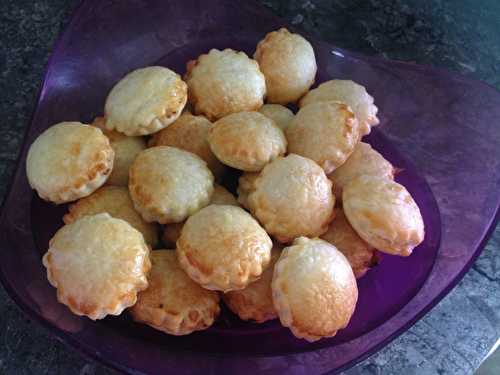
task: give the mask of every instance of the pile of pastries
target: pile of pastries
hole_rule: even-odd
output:
[[[43,259],[49,281],[57,290],[57,298],[76,314],[98,319],[128,311],[135,320],[172,335],[183,335],[212,326],[220,311],[221,300],[242,319],[258,323],[277,318],[298,337],[311,341],[335,335],[338,330],[346,327],[354,312],[358,296],[357,281],[378,259],[378,251],[407,257],[424,239],[424,224],[418,207],[405,187],[394,181],[395,167],[361,138],[379,123],[373,99],[363,86],[348,80],[330,80],[311,90],[318,69],[312,45],[300,35],[282,29],[268,33],[257,45],[253,58],[232,49],[212,50],[187,63],[184,79],[167,67],[153,66],[132,71],[115,84],[105,101],[104,115],[91,123],[63,122],[49,127],[30,146],[26,164],[28,181],[42,199],[58,204],[72,202]],[[236,197],[220,184],[229,168],[241,171]],[[285,106],[297,104],[297,114]]]

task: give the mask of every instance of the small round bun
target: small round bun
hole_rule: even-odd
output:
[[[213,176],[203,160],[194,154],[180,149],[166,146],[158,146],[141,151],[130,168],[129,191],[135,207],[147,222],[156,221],[162,224],[180,222],[209,203],[213,190]]]
[[[158,66],[152,66],[135,70],[129,73],[114,86],[106,99],[105,108],[106,127],[110,130],[116,130],[129,136],[145,135],[154,133],[168,126],[179,117],[187,101],[187,84],[183,82],[178,74],[167,68]]]
[[[195,116],[188,112],[181,115],[176,121],[166,128],[153,135],[149,142],[149,147],[160,146],[167,146],[179,148],[193,153],[197,155],[206,162],[209,168],[217,179],[222,176],[225,168],[221,162],[217,159],[211,150],[208,141],[208,136],[213,124],[203,116]]]
[[[360,134],[365,135],[370,133],[371,127],[379,124],[379,120],[377,117],[378,108],[374,105],[374,98],[368,94],[364,86],[358,84],[350,80],[331,80],[321,84],[316,88],[308,92],[300,101],[300,108],[315,102],[328,101],[334,100],[342,102],[348,105],[353,111],[360,123]]]
[[[343,189],[343,206],[346,217],[357,233],[369,244],[380,251],[395,255],[406,256],[410,255],[415,247],[419,245],[424,239],[424,223],[419,208],[405,187],[390,179],[375,176],[363,175],[351,181]]]
[[[113,217],[126,221],[142,234],[146,243],[154,248],[158,243],[158,229],[156,223],[148,223],[144,221],[140,215],[135,209],[127,188],[116,186],[104,186],[99,189],[87,197],[81,199],[69,206],[69,212],[63,218],[64,224],[70,224],[84,216],[89,215],[95,215],[101,213],[107,213]]]
[[[251,192],[255,190],[255,183],[260,173],[244,172],[240,177],[238,181],[238,186],[237,191],[238,197],[238,201],[242,206],[248,210],[252,211],[252,208],[250,207],[248,197]]]
[[[268,233],[272,235],[280,242],[289,242],[300,236],[316,237],[324,233],[333,217],[333,210],[335,199],[331,191],[332,185],[321,168],[311,160],[291,153],[286,157],[280,157],[266,166],[254,182],[255,189],[248,194],[247,204],[254,215],[262,224]]]
[[[352,269],[344,255],[332,245],[320,239],[312,239],[301,237],[294,241],[293,245],[284,249],[275,267],[272,283],[272,289],[274,305],[282,325],[290,328],[295,336],[313,342],[325,337],[333,337],[337,331],[346,327],[354,312],[358,297],[358,291],[356,281]]]
[[[258,43],[254,57],[258,61],[259,66],[265,77],[267,90],[267,102],[272,103],[285,104],[296,101],[306,93],[314,82],[317,68],[314,51],[310,43],[300,35],[291,33],[284,27],[278,30],[268,33],[263,40]]]
[[[346,162],[336,169],[328,176],[333,184],[334,193],[337,199],[341,200],[344,186],[352,180],[362,175],[369,175],[382,177],[390,179],[394,179],[394,168],[390,162],[385,159],[382,155],[375,150],[368,144],[360,141],[356,146],[353,152],[346,161]]]
[[[284,106],[279,104],[264,104],[259,110],[259,112],[274,121],[277,126],[281,128],[284,132],[294,117],[294,113],[291,110]]]
[[[187,67],[186,81],[189,88],[189,99],[194,107],[197,114],[202,114],[212,121],[232,113],[258,110],[262,105],[266,90],[265,78],[259,69],[257,62],[249,58],[245,53],[227,49],[223,50],[211,49],[209,53],[200,55],[197,60],[188,62]]]
[[[258,112],[239,112],[222,118],[216,122],[210,132],[208,139],[212,150],[219,160],[225,164],[237,169],[253,172],[259,171],[268,163],[275,158],[285,153],[287,143],[283,132],[272,120]]]
[[[207,289],[218,290],[226,292],[245,288],[248,284],[258,279],[269,264],[272,244],[271,240],[265,231],[251,215],[239,207],[224,205],[211,205],[202,209],[188,219],[182,229],[181,235],[177,242],[177,252],[180,265],[192,279]]]
[[[274,266],[280,255],[281,249],[277,247],[273,247],[270,264],[258,280],[250,284],[244,289],[235,291],[231,291],[223,295],[223,300],[231,311],[239,316],[243,320],[251,320],[260,323],[277,318],[277,315],[273,303],[271,285],[274,270]]]
[[[289,143],[289,152],[310,158],[319,164],[327,174],[333,171],[344,163],[353,151],[360,138],[359,131],[358,122],[354,115],[348,106],[342,103],[330,101],[331,102],[323,102],[313,103],[300,109],[286,130],[286,136]]]
[[[143,290],[148,286],[147,275],[150,269],[149,250],[140,232],[135,229],[128,223],[120,219],[113,218],[106,213],[96,215],[85,216],[71,224],[66,225],[59,229],[49,243],[49,248],[43,259],[43,263],[47,270],[47,276],[49,281],[57,290],[58,301],[68,306],[73,313],[86,316],[93,320],[101,319],[108,315],[119,315],[126,308],[135,304],[137,299],[137,293]]]
[[[378,263],[378,257],[375,249],[361,238],[359,236],[354,230],[347,220],[342,209],[336,209],[335,214],[335,218],[330,225],[327,232],[320,237],[334,246],[346,257],[350,264],[357,279],[361,277],[373,266]]]
[[[43,132],[31,145],[27,156],[26,165],[28,181],[42,199],[59,204],[73,201],[89,195],[105,183],[113,168],[114,152],[107,137],[98,128],[77,122],[63,122],[52,126]]]
[[[146,148],[146,143],[143,137],[138,136],[130,137],[116,131],[105,129],[105,119],[102,117],[97,117],[92,124],[92,125],[101,129],[108,138],[115,154],[112,172],[106,182],[107,185],[122,186],[128,187],[129,169],[135,158],[140,152]]]
[[[199,330],[203,330],[211,326],[220,311],[219,304],[219,297],[217,293],[203,288],[190,279],[180,267],[176,257],[175,251],[165,250],[158,250],[151,253],[152,268],[148,277],[149,285],[147,289],[139,294],[137,302],[130,310],[132,316],[135,321],[144,323],[156,329],[172,335],[186,335]]]

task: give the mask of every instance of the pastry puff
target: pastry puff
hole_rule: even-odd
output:
[[[186,335],[198,330],[202,330],[211,326],[220,312],[219,303],[219,297],[217,293],[203,288],[189,278],[179,266],[175,252],[170,250],[156,250],[151,253],[152,268],[148,278],[149,285],[147,289],[139,294],[137,302],[130,310],[132,316],[135,321],[144,323],[156,329],[172,335]]]
[[[283,131],[287,128],[291,121],[294,117],[294,113],[289,109],[283,105],[275,104],[264,104],[259,110],[259,112],[274,121],[276,125],[282,129]]]
[[[395,255],[406,256],[410,255],[413,249],[424,240],[424,223],[419,208],[405,187],[387,178],[364,175],[353,180],[344,187],[343,194],[343,209],[348,220],[357,233],[368,243],[380,251]]]
[[[305,339],[311,342],[316,341],[323,337],[333,337],[337,331],[346,327],[354,312],[358,297],[358,291],[356,281],[352,269],[344,255],[332,245],[320,239],[310,239],[303,236],[295,240],[292,246],[285,248],[275,266],[272,284],[272,290],[274,305],[282,325],[290,328],[292,332],[296,337]]]
[[[259,176],[259,173],[249,172],[245,172],[239,177],[237,190],[238,198],[238,202],[245,208],[250,211],[253,211],[249,204],[248,196],[251,192],[255,190],[255,182]]]
[[[156,221],[162,224],[180,222],[209,203],[213,190],[213,176],[203,160],[194,154],[180,149],[166,146],[157,146],[144,150],[139,154],[130,168],[129,191],[135,207],[145,220],[149,222]]]
[[[333,217],[333,210],[335,199],[332,193],[332,185],[321,168],[311,160],[295,154],[291,154],[285,157],[279,157],[267,165],[253,183],[254,189],[248,193],[247,204],[254,215],[262,224],[269,234],[273,235],[277,240],[284,243],[289,242],[295,238],[301,236],[315,237],[324,233]]]
[[[374,98],[368,94],[364,86],[358,84],[350,80],[331,80],[321,84],[316,88],[308,92],[299,102],[301,108],[314,102],[327,101],[333,100],[342,102],[350,106],[360,123],[360,133],[362,136],[370,133],[371,127],[379,124],[379,120],[377,116],[378,109],[374,104]]]
[[[344,163],[353,151],[360,138],[358,121],[349,107],[343,103],[332,101],[324,102],[313,103],[300,109],[286,130],[286,135],[288,142],[288,151],[312,159],[324,169],[325,173],[329,174]]]
[[[177,243],[177,252],[180,265],[192,279],[207,289],[218,290],[226,292],[245,288],[248,284],[258,279],[269,264],[272,244],[271,240],[265,231],[251,215],[239,207],[224,205],[211,205],[202,209],[188,219],[184,225]]]
[[[26,161],[27,176],[30,186],[35,189],[41,198],[59,204],[69,202],[89,195],[105,183],[113,168],[114,152],[108,139],[101,130],[95,127],[77,122],[63,122],[52,126],[43,132],[33,143],[29,149]]]
[[[73,313],[86,316],[93,320],[101,319],[108,315],[119,315],[126,308],[135,304],[137,299],[137,293],[145,289],[148,285],[146,276],[150,269],[149,249],[146,244],[141,233],[126,222],[120,219],[112,218],[108,213],[102,213],[97,215],[85,216],[71,224],[66,225],[59,229],[49,243],[49,248],[43,259],[43,263],[47,270],[47,276],[50,283],[57,288],[57,295],[58,301],[68,306]]]
[[[179,117],[187,101],[187,84],[183,82],[178,74],[167,68],[158,66],[152,66],[131,71],[113,87],[106,100],[105,107],[106,128],[110,130],[116,130],[129,136],[135,136],[152,134],[168,126]]]

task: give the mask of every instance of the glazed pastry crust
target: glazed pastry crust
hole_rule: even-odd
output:
[[[93,320],[101,319],[108,315],[119,315],[126,308],[135,304],[137,299],[137,293],[145,289],[148,285],[146,276],[150,269],[149,250],[140,233],[125,221],[111,217],[106,213],[83,217],[72,224],[66,225],[59,229],[49,243],[49,248],[43,259],[43,263],[47,270],[47,276],[49,281],[57,290],[58,301],[68,306],[74,314],[86,316]]]
[[[331,190],[332,185],[320,167],[311,160],[292,153],[286,157],[280,157],[266,166],[254,182],[255,189],[248,194],[247,204],[256,218],[261,222],[268,232],[281,242],[288,242],[299,236],[315,237],[324,233],[333,217],[333,210],[335,199]]]
[[[368,94],[364,86],[358,84],[350,80],[331,80],[321,84],[316,88],[308,92],[300,101],[300,108],[315,102],[328,101],[334,100],[342,102],[350,106],[358,119],[360,124],[360,134],[365,135],[370,133],[371,127],[379,124],[379,120],[377,116],[378,109],[374,104],[374,98]]]
[[[92,124],[102,130],[104,134],[109,140],[115,154],[113,168],[106,182],[106,185],[123,186],[128,186],[129,169],[135,158],[140,152],[146,148],[146,143],[143,137],[130,137],[116,131],[105,129],[105,119],[102,117],[96,117]]]
[[[373,266],[378,263],[378,257],[375,249],[361,238],[354,230],[347,220],[342,209],[336,209],[335,218],[330,225],[327,232],[320,237],[334,246],[346,257],[350,264],[357,279],[361,277]]]
[[[385,159],[382,155],[375,150],[368,144],[360,141],[356,146],[353,153],[349,157],[343,165],[336,169],[328,176],[333,184],[334,193],[337,199],[341,200],[343,187],[350,181],[362,175],[369,175],[382,177],[390,179],[394,179],[395,170],[391,163]]]
[[[239,316],[243,320],[251,320],[260,323],[277,318],[277,315],[273,303],[272,296],[271,283],[275,264],[280,256],[281,248],[274,247],[271,254],[271,260],[269,266],[262,274],[260,279],[250,284],[245,288],[241,290],[228,292],[223,295],[223,300],[231,311]]]
[[[406,256],[410,255],[413,249],[424,240],[424,223],[419,208],[405,187],[387,178],[365,175],[357,178],[348,183],[343,189],[343,206],[346,217],[357,233],[368,243],[380,251],[395,255]]]
[[[264,104],[259,110],[259,112],[274,121],[277,126],[281,128],[282,132],[286,129],[294,117],[294,113],[291,110],[284,106],[279,104]]]
[[[114,153],[107,137],[97,128],[77,122],[61,122],[47,129],[33,142],[28,152],[26,164],[27,176],[31,187],[36,190],[40,198],[59,204],[69,202],[87,196],[105,183],[113,167]]]
[[[175,251],[165,250],[159,250],[151,252],[152,268],[148,278],[149,285],[147,289],[139,294],[137,302],[130,310],[133,320],[143,323],[168,334],[177,335],[186,335],[199,330],[203,330],[211,326],[220,312],[219,303],[219,295],[215,292],[204,289],[189,278],[178,264]]]
[[[169,69],[158,66],[152,66],[135,70],[129,73],[114,86],[106,99],[105,108],[106,128],[110,130],[116,130],[129,136],[145,135],[154,133],[168,126],[179,117],[187,101],[187,84],[183,82],[178,74]]]
[[[189,100],[193,105],[197,114],[203,114],[210,120],[215,120],[232,113],[258,110],[262,105],[266,90],[265,79],[256,61],[248,58],[247,54],[229,49],[222,50],[212,49],[209,53],[200,55],[196,60],[188,62],[187,67],[186,81],[189,88]]]
[[[142,234],[146,243],[153,247],[157,246],[158,240],[158,229],[156,223],[148,223],[144,221],[140,215],[135,209],[127,188],[115,186],[104,186],[99,189],[87,197],[81,199],[68,207],[69,212],[63,217],[64,224],[71,224],[83,216],[89,215],[93,215],[106,212],[113,217],[126,221]]]
[[[339,329],[345,328],[354,312],[358,296],[356,280],[347,259],[333,246],[323,240],[300,237],[294,241],[293,245],[284,249],[275,267],[272,283],[272,289],[274,305],[283,326],[289,327],[295,336],[312,342],[324,337],[333,337]]]
[[[288,148],[290,153],[294,153],[312,159],[322,167],[327,174],[332,172],[346,161],[353,151],[360,138],[358,122],[351,110],[348,106],[342,103],[329,101],[331,102],[323,102],[313,103],[300,109],[286,130],[286,134],[289,144]]]
[[[251,172],[260,171],[265,165],[278,156],[283,155],[286,150],[287,141],[283,132],[271,119],[257,112],[239,112],[222,118],[216,122],[211,130],[208,138],[210,146],[216,157],[225,164],[238,169]]]
[[[271,240],[264,230],[253,217],[241,208],[227,205],[210,205],[187,219],[177,243],[177,253],[180,265],[192,279],[207,289],[218,290],[226,292],[245,288],[248,284],[258,279],[269,264],[272,244]]]
[[[166,128],[153,135],[148,143],[149,147],[160,146],[167,146],[179,148],[193,153],[197,155],[206,162],[209,168],[217,179],[223,174],[225,168],[222,164],[215,156],[211,150],[208,141],[208,136],[213,124],[203,116],[195,116],[190,113],[183,113],[176,121]]]
[[[259,66],[265,77],[267,90],[267,102],[272,103],[285,104],[296,101],[307,92],[314,81],[317,69],[314,51],[310,43],[300,35],[291,33],[284,27],[278,30],[268,33],[263,40],[258,43],[254,57],[258,61]]]
[[[208,204],[213,191],[213,176],[203,160],[194,154],[180,149],[166,146],[157,146],[143,151],[138,155],[130,169],[129,190],[136,209],[147,222],[155,221],[164,224],[182,221],[192,214]]]

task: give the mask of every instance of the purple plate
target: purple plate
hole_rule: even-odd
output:
[[[72,315],[66,307],[57,303],[54,290],[47,282],[41,258],[49,239],[62,224],[61,218],[66,208],[44,203],[32,193],[27,182],[24,165],[28,146],[46,127],[63,120],[89,121],[101,112],[106,94],[117,80],[132,69],[159,63],[184,73],[184,63],[211,48],[235,48],[251,54],[256,44],[268,31],[288,25],[251,2],[184,0],[116,1],[88,0],[81,5],[58,42],[49,63],[37,106],[18,161],[18,167],[0,217],[0,277],[7,291],[28,315],[50,329],[53,334],[88,355],[124,372],[156,374],[175,373],[276,373],[280,372],[316,374],[345,369],[377,350],[410,327],[456,285],[478,255],[496,221],[499,206],[500,176],[500,94],[484,84],[431,68],[356,55],[309,37],[315,48],[319,67],[318,82],[333,78],[349,78],[364,84],[375,97],[381,116],[381,126],[366,139],[388,159],[403,170],[397,177],[410,191],[421,208],[426,226],[426,241],[408,258],[384,256],[381,264],[360,280],[360,300],[350,326],[333,338],[311,344],[295,338],[275,321],[260,325],[241,322],[226,310],[212,329],[184,337],[169,336],[131,322],[127,315],[96,322]]]

